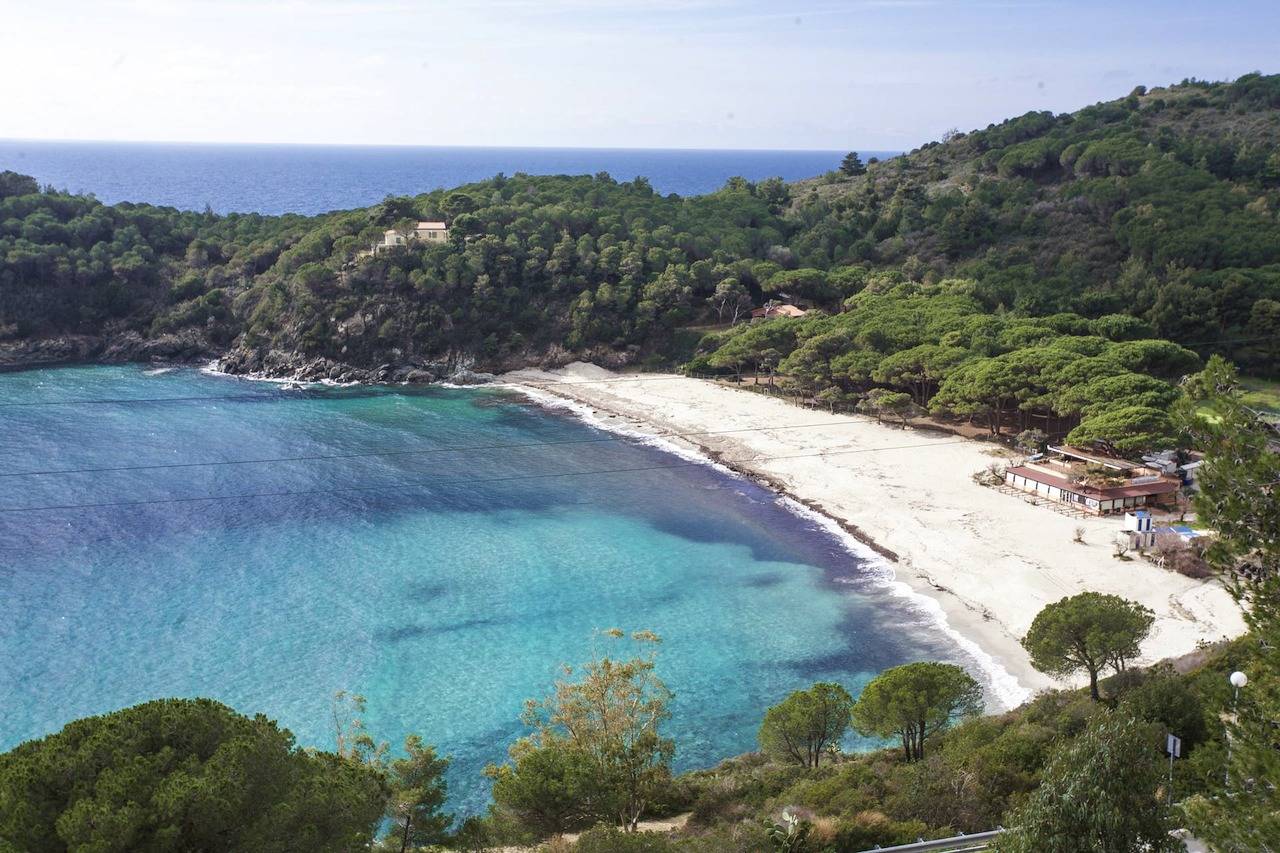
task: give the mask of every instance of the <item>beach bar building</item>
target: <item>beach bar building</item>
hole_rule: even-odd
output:
[[[1101,515],[1131,511],[1140,507],[1167,507],[1173,505],[1182,482],[1178,476],[1166,474],[1143,463],[1130,461],[1064,445],[1048,447],[1046,454],[1033,456],[1021,465],[1008,468],[1005,475],[1005,485],[1053,500],[1069,504],[1081,510]]]

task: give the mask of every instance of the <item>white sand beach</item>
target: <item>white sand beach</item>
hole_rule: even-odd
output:
[[[747,473],[759,475],[897,557],[891,563],[898,579],[939,604],[949,630],[976,645],[1018,682],[999,678],[992,705],[1009,704],[1055,682],[1033,669],[1019,641],[1042,606],[1087,589],[1114,594],[1143,603],[1157,614],[1154,628],[1143,648],[1142,664],[1191,652],[1201,642],[1239,635],[1245,628],[1237,605],[1217,582],[1190,579],[1139,559],[1120,561],[1113,556],[1112,543],[1122,524],[1120,518],[1073,518],[973,482],[971,475],[999,459],[998,446],[925,430],[894,428],[867,418],[808,410],[776,398],[707,381],[666,374],[620,375],[580,362],[554,372],[527,370],[505,375],[504,381],[586,405],[608,425],[648,434],[740,430],[744,431],[673,439]],[[1077,527],[1085,528],[1083,544],[1073,541]]]

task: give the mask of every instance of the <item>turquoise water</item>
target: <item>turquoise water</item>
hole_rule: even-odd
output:
[[[791,512],[756,485],[617,436],[497,390],[348,388],[293,390],[180,369],[158,372],[130,366],[58,368],[0,375],[0,683],[5,700],[0,749],[55,730],[70,720],[162,696],[211,696],[245,712],[263,712],[293,730],[302,744],[330,748],[329,699],[340,688],[366,695],[372,732],[395,743],[414,730],[453,756],[451,806],[463,811],[482,810],[489,791],[480,771],[523,732],[517,720],[523,699],[546,694],[561,662],[581,662],[592,653],[597,628],[652,629],[664,638],[658,669],[676,695],[671,724],[680,768],[698,767],[752,748],[763,708],[815,680],[838,680],[854,692],[882,668],[920,658],[967,661],[949,640],[820,525]],[[70,473],[69,469],[337,456],[344,458]],[[229,495],[258,497],[192,501],[186,498]]]

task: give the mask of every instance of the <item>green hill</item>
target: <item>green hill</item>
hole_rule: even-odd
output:
[[[1280,344],[1280,77],[1250,74],[1230,84],[1189,81],[1164,89],[1138,89],[1126,97],[1063,115],[1037,111],[969,134],[956,133],[851,178],[835,174],[792,187],[796,201],[788,216],[803,224],[789,241],[798,265],[825,268],[841,264],[902,267],[915,280],[946,276],[973,279],[986,307],[1039,316],[1068,310],[1091,316],[1123,312],[1150,321],[1157,335],[1210,352],[1226,353],[1248,369],[1274,371]]]
[[[196,357],[232,352],[229,367],[319,375],[361,368],[375,376],[462,363],[495,369],[583,354],[617,363],[678,358],[681,327],[723,320],[779,295],[832,311],[867,284],[868,272],[891,270],[922,285],[947,278],[970,279],[980,310],[1039,317],[1067,311],[1089,318],[1126,313],[1201,354],[1222,351],[1253,373],[1275,372],[1280,347],[1280,77],[1252,74],[1231,83],[1184,82],[1061,115],[1033,113],[872,165],[864,176],[831,175],[797,184],[732,180],[716,193],[694,198],[657,195],[643,179],[621,184],[606,175],[538,177],[518,175],[319,216],[214,215],[132,204],[113,205],[45,188],[11,171],[0,175],[0,356],[11,363],[72,356],[99,358]],[[452,237],[441,244],[360,256],[388,228],[443,217]]]

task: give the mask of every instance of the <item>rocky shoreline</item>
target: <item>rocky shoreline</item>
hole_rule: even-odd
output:
[[[115,364],[132,363],[212,365],[219,372],[234,376],[285,381],[381,384],[420,384],[447,383],[461,385],[484,384],[495,380],[497,374],[532,367],[553,369],[586,357],[613,368],[625,366],[633,353],[573,353],[556,346],[541,352],[531,352],[487,362],[466,351],[452,351],[435,358],[409,357],[367,366],[277,348],[253,348],[237,342],[229,348],[215,346],[197,330],[185,330],[179,333],[147,338],[133,331],[101,336],[73,335],[0,342],[0,371],[73,364]]]
[[[135,332],[125,332],[110,336],[70,335],[13,341],[0,341],[0,371],[75,363],[116,363],[139,362],[194,363],[216,358],[216,350],[202,334],[188,330],[180,333],[147,338]]]

